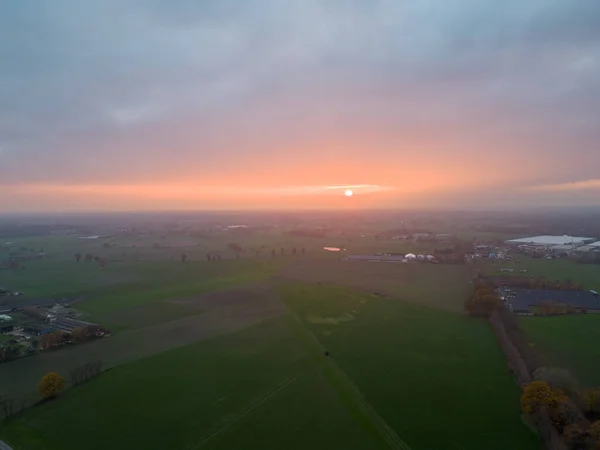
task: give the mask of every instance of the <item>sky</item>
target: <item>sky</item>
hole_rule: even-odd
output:
[[[478,208],[600,206],[600,2],[596,0],[327,0],[106,0],[95,2],[76,0],[0,1],[0,211],[52,211],[185,209],[421,207]],[[353,197],[343,194],[351,186]]]

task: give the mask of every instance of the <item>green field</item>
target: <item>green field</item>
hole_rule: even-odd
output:
[[[373,263],[364,261],[301,261],[288,265],[285,269],[279,272],[280,276],[289,279],[314,283],[324,283],[347,286],[370,292],[405,300],[422,305],[455,312],[462,312],[464,308],[464,302],[471,291],[469,266],[463,265],[421,264]]]
[[[126,365],[103,374],[99,379],[68,392],[63,398],[36,408],[0,429],[1,435],[20,449],[35,450],[79,449],[83,445],[90,449],[119,449],[142,448],[146,449],[243,448],[352,448],[359,449],[378,448],[379,439],[346,408],[300,340],[296,336],[288,318],[271,321],[225,337],[205,341]]]
[[[77,449],[85,439],[88,448],[212,448],[390,448],[419,450],[435,448],[486,449],[539,449],[538,438],[520,421],[518,390],[510,376],[487,324],[463,317],[334,286],[279,282],[275,286],[296,316],[272,320],[237,333],[192,344],[115,368],[88,384],[68,391],[62,398],[33,409],[0,430],[1,435],[20,449],[42,450]],[[332,356],[324,357],[325,348]]]
[[[86,318],[101,324],[105,327],[114,332],[120,332],[154,326],[163,323],[173,321],[187,317],[191,315],[201,314],[202,311],[171,302],[165,301],[153,302],[149,304],[136,307],[98,312],[86,316]]]
[[[574,284],[582,284],[585,289],[592,289],[600,291],[600,266],[589,264],[581,264],[565,259],[553,259],[549,260],[541,258],[533,258],[516,254],[514,261],[499,261],[495,262],[483,261],[478,262],[474,265],[485,274],[508,276],[537,277],[544,278],[551,281],[559,281],[563,282],[569,280]],[[504,273],[499,270],[503,268],[513,268],[517,272],[511,273]],[[524,273],[518,272],[523,269],[527,271]]]
[[[585,387],[600,386],[600,347],[597,343],[600,339],[600,315],[595,314],[547,317],[521,317],[519,322],[521,327],[526,333],[542,356],[546,365],[568,368]]]
[[[511,377],[488,324],[462,316],[463,303],[471,290],[469,265],[394,264],[339,261],[339,255],[322,251],[323,246],[344,246],[351,253],[412,250],[408,242],[374,242],[373,238],[291,238],[274,233],[238,238],[244,248],[266,246],[260,258],[247,252],[238,260],[228,253],[222,261],[205,261],[205,252],[225,248],[233,239],[225,234],[212,240],[177,236],[162,241],[160,235],[116,239],[115,248],[101,249],[98,242],[67,237],[22,239],[19,245],[41,246],[52,257],[28,262],[25,270],[0,271],[0,284],[25,292],[28,297],[84,296],[84,301],[75,305],[85,319],[102,324],[115,332],[112,337],[49,352],[0,365],[0,387],[30,402],[39,378],[50,370],[67,374],[70,369],[99,358],[108,370],[97,379],[66,392],[59,399],[33,408],[0,428],[0,435],[18,450],[123,449],[177,449],[332,448],[425,450],[436,449],[540,449],[539,439],[520,420],[519,391]],[[76,262],[72,254],[89,250],[110,259],[104,270],[95,263]],[[280,247],[307,247],[308,255],[270,257],[267,252]],[[183,250],[190,258],[185,264],[177,259]],[[158,239],[164,247],[153,248]]]
[[[381,416],[412,449],[456,448],[465,449],[540,449],[537,437],[520,421],[519,390],[506,369],[504,359],[487,324],[453,314],[351,291],[341,287],[292,283],[278,283],[278,289],[284,299],[358,387]]]

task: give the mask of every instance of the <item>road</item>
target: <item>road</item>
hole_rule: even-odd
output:
[[[0,450],[13,450],[12,447],[11,447],[3,441],[1,439],[0,442]]]

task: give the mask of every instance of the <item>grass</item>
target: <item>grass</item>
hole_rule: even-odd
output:
[[[544,359],[547,365],[568,368],[584,386],[600,386],[600,347],[597,343],[600,339],[600,315],[595,314],[547,317],[520,317],[520,325],[531,340]]]
[[[358,261],[311,261],[292,264],[281,272],[282,277],[296,280],[341,285],[398,298],[422,305],[455,312],[462,312],[464,308],[464,302],[470,293],[471,287],[469,283],[469,268],[465,265],[422,264],[374,263]]]
[[[249,448],[264,449],[282,449],[286,448],[309,449],[331,449],[335,448],[360,449],[384,448],[362,428],[353,415],[344,405],[321,372],[314,371],[299,377],[259,407],[251,414],[246,415],[209,441],[202,448],[213,450],[224,450]],[[288,430],[285,433],[276,430]]]
[[[267,322],[231,335],[205,341],[141,360],[109,371],[96,380],[67,392],[63,397],[35,408],[0,429],[0,434],[19,450],[61,450],[79,449],[83,443],[90,450],[143,448],[147,449],[262,448],[377,448],[377,444],[348,411],[324,378],[289,324],[286,318]]]
[[[469,449],[541,449],[539,439],[520,421],[519,390],[507,370],[503,357],[487,324],[461,316],[353,291],[341,287],[278,282],[278,289],[288,305],[299,315],[341,368],[351,378],[378,413],[412,449],[452,448]],[[335,319],[350,316],[353,320],[314,321],[315,317]]]
[[[34,397],[33,393],[39,380],[45,373],[52,372],[68,374],[70,370],[94,360],[101,360],[105,368],[111,368],[152,355],[190,344],[196,341],[230,333],[272,318],[278,317],[285,313],[285,309],[274,293],[265,292],[261,294],[245,289],[235,294],[238,301],[233,307],[224,300],[223,307],[218,303],[204,310],[197,308],[193,315],[137,329],[117,333],[110,337],[82,344],[69,346],[53,351],[47,351],[33,357],[19,359],[3,365],[0,371],[0,386],[15,398],[24,399],[29,403],[33,402]],[[220,298],[226,300],[233,294],[226,290]]]
[[[492,262],[478,262],[477,267],[485,273],[505,276],[538,277],[546,278],[551,281],[564,281],[568,279],[575,284],[582,284],[585,289],[591,289],[600,290],[600,271],[597,266],[588,264],[579,264],[573,261],[562,259],[555,259],[549,260],[541,258],[533,258],[521,255],[516,255],[514,261]],[[510,273],[501,273],[500,268],[514,268],[518,272]],[[526,269],[526,273],[518,273],[522,269]]]
[[[147,327],[184,318],[192,315],[201,314],[202,311],[191,307],[171,302],[158,302],[140,306],[121,310],[100,312],[84,317],[84,319],[99,323],[113,332],[119,332]]]

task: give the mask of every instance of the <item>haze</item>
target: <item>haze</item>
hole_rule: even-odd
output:
[[[600,4],[597,0],[423,1],[319,1],[315,0],[263,1],[162,1],[110,0],[91,2],[53,0],[44,2],[3,2],[0,6],[0,209],[4,211],[51,211],[264,208],[475,207],[600,205]],[[342,194],[348,187],[355,193],[350,199]]]

